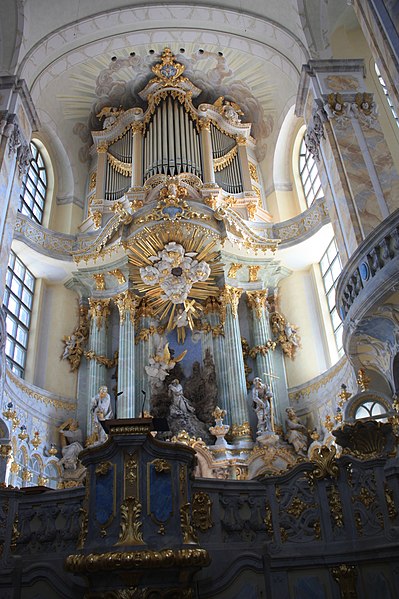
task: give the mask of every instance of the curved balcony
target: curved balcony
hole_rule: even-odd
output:
[[[339,280],[336,295],[336,302],[341,318],[345,324],[360,318],[398,284],[399,262],[399,210],[396,210],[393,214],[377,227],[357,249],[344,267]]]
[[[103,247],[109,235],[109,231],[106,226],[101,231],[74,235],[70,235],[47,229],[31,220],[28,216],[18,213],[14,234],[15,238],[25,243],[34,250],[44,255],[63,261],[72,261],[74,255],[82,257],[95,247]],[[304,212],[288,220],[277,223],[251,222],[249,227],[256,235],[280,242],[280,247],[287,247],[301,242],[313,235],[324,225],[330,221],[324,197],[316,201]],[[247,221],[243,221],[247,226]]]

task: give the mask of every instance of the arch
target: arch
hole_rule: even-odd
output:
[[[344,406],[343,415],[345,422],[355,422],[356,419],[370,418],[370,416],[360,416],[359,409],[366,404],[376,404],[381,406],[381,410],[376,410],[371,419],[384,419],[393,412],[392,401],[387,395],[371,390],[369,391],[363,391],[356,394],[351,397]]]

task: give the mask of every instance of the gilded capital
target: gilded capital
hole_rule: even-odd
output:
[[[95,322],[98,329],[102,327],[110,314],[110,299],[101,299],[89,298],[89,309],[88,314],[90,319],[91,319]]]
[[[262,314],[265,309],[267,305],[267,296],[268,292],[267,288],[262,290],[248,291],[247,290],[246,295],[247,304],[250,309],[254,311],[258,319],[262,318]]]
[[[96,149],[98,154],[105,153],[107,152],[108,148],[108,144],[105,142],[101,142],[97,147]]]
[[[211,124],[210,119],[206,118],[200,118],[198,122],[198,126],[201,131],[204,130],[210,131],[210,126]]]
[[[136,121],[131,124],[131,129],[133,133],[134,134],[138,133],[142,133],[144,128],[143,122]]]
[[[245,137],[241,136],[237,136],[236,138],[236,142],[238,146],[246,146],[247,144],[247,139]]]
[[[243,288],[237,288],[225,285],[220,295],[221,313],[220,317],[223,324],[225,320],[226,310],[226,306],[230,304],[233,317],[236,318],[238,313],[238,306],[240,298],[243,292]]]
[[[129,312],[130,321],[133,326],[134,322],[135,310],[138,305],[138,299],[131,290],[127,290],[116,296],[115,296],[114,300],[118,308],[120,316],[120,323],[124,324],[126,317],[126,313]]]

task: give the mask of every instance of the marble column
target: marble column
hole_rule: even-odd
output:
[[[113,298],[118,308],[120,317],[119,338],[118,365],[118,392],[122,392],[117,401],[117,418],[132,418],[140,416],[140,400],[135,389],[135,337],[134,323],[135,311],[137,304],[137,299],[130,289]]]
[[[282,426],[285,418],[285,410],[288,405],[288,396],[286,390],[286,381],[284,368],[279,352],[274,350],[267,306],[267,297],[268,289],[263,290],[249,291],[246,292],[247,302],[251,316],[254,347],[251,351],[255,354],[256,375],[269,385],[273,396],[273,424],[276,426]],[[285,388],[285,392],[281,393],[281,387]]]
[[[149,378],[146,372],[145,367],[149,365],[149,359],[155,353],[154,342],[154,335],[156,331],[157,323],[153,316],[152,311],[147,304],[143,297],[136,311],[137,320],[137,327],[135,339],[135,387],[137,395],[140,398],[138,412],[139,416],[141,413],[141,409],[144,400],[144,410],[150,411],[151,407],[150,401],[151,399],[151,386]],[[143,390],[145,394],[145,402],[144,399]]]
[[[209,333],[212,339],[213,357],[215,368],[216,380],[218,391],[217,405],[222,409],[226,411],[226,421],[231,423],[231,414],[229,406],[229,390],[228,386],[229,366],[226,355],[224,331],[224,326],[221,324],[219,315],[220,305],[215,297],[209,297],[205,307],[206,318],[211,329]]]
[[[242,289],[232,287],[228,285],[225,285],[220,295],[220,302],[221,306],[220,315],[220,320],[224,327],[224,347],[223,358],[225,361],[225,370],[222,375],[226,377],[228,396],[226,409],[228,413],[232,424],[231,429],[231,433],[236,443],[237,442],[250,439],[250,433],[248,409],[246,381],[238,316],[238,304],[242,293]]]
[[[91,432],[91,399],[98,393],[99,387],[106,384],[107,376],[105,364],[100,364],[95,356],[106,356],[107,346],[107,320],[110,313],[110,299],[99,299],[89,298],[89,309],[90,327],[87,356],[91,356],[88,367],[88,390],[87,413],[87,428],[88,436]]]
[[[201,135],[202,152],[203,166],[203,178],[204,184],[215,184],[215,176],[213,164],[213,159],[212,144],[210,130],[210,121],[207,119],[200,119]]]
[[[305,118],[308,129],[304,139],[308,149],[317,161],[324,189],[326,185],[330,186],[334,206],[328,205],[336,236],[343,239],[348,258],[362,241],[385,219],[397,208],[397,198],[399,194],[399,177],[379,123],[373,94],[367,92],[364,87],[364,63],[360,60],[319,60],[309,62],[302,74],[296,109],[296,114]]]

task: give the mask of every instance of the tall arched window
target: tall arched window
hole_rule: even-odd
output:
[[[307,207],[310,207],[313,202],[324,195],[321,185],[320,179],[316,162],[306,147],[305,142],[303,137],[299,152],[299,171]]]
[[[19,258],[11,251],[7,273],[6,284],[3,305],[5,309],[6,317],[6,325],[7,335],[5,352],[8,366],[18,376],[23,377],[24,373],[33,300],[35,283],[35,279],[33,275]]]
[[[47,174],[43,157],[35,143],[31,142],[30,146],[32,157],[28,171],[23,181],[20,198],[19,211],[28,216],[37,223],[41,224],[43,219],[44,208],[47,190]]]
[[[390,97],[384,80],[382,76],[376,63],[375,64],[375,70],[380,83],[382,87],[388,104],[390,108],[397,125],[399,128],[399,118],[395,110]]]

